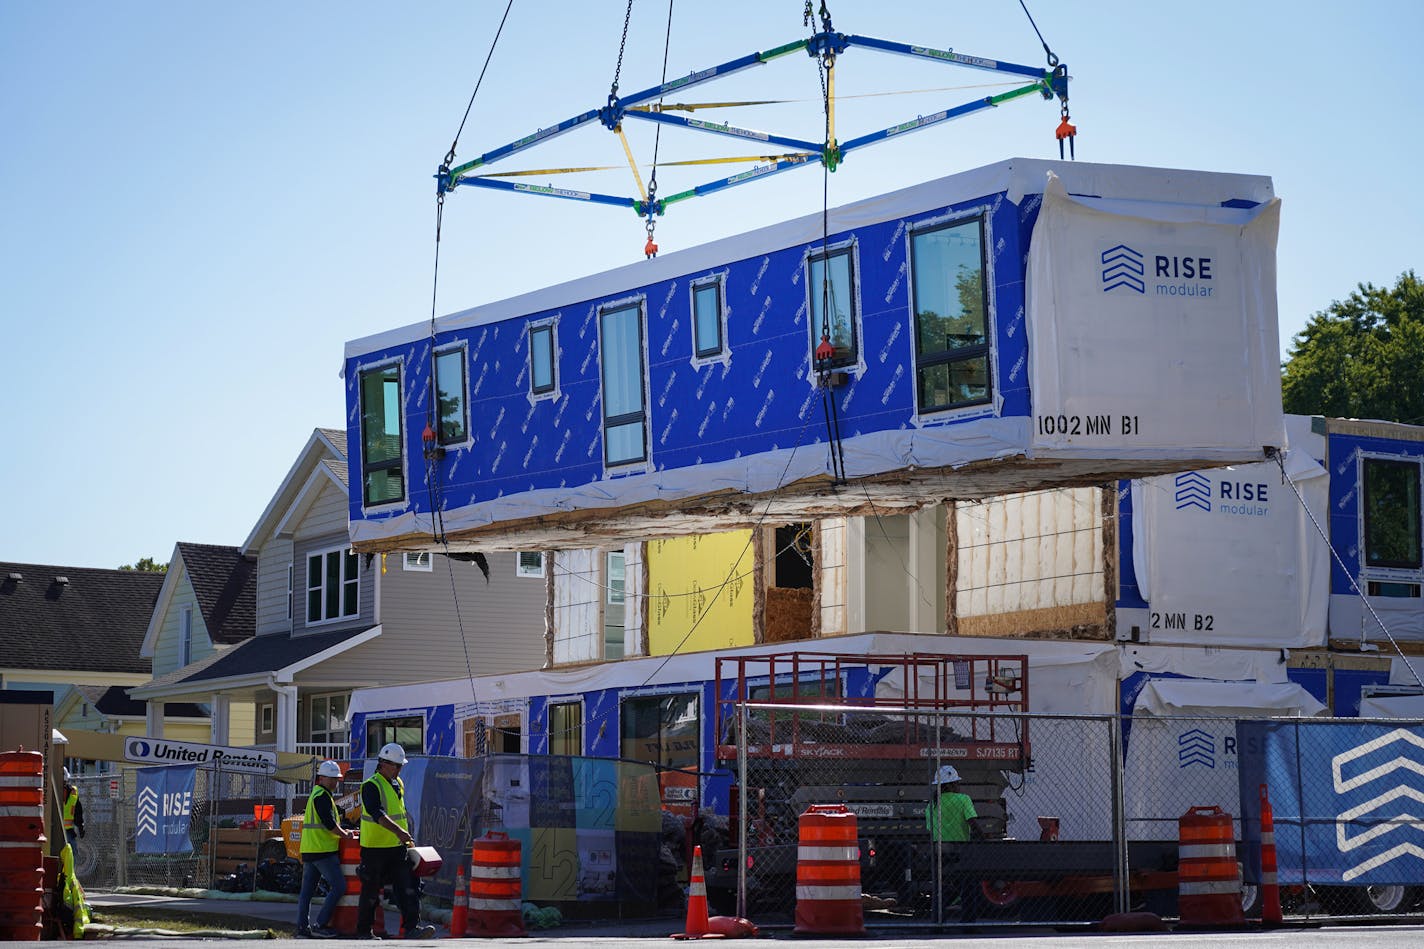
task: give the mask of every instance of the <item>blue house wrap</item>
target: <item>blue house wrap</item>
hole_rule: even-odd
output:
[[[360,474],[351,479],[351,537],[362,550],[416,545],[438,531],[466,548],[579,545],[590,534],[634,538],[753,522],[744,499],[771,497],[807,516],[845,512],[865,503],[864,493],[836,490],[836,476],[894,484],[874,488],[881,510],[912,509],[927,495],[971,497],[1192,466],[1260,460],[1263,447],[1280,444],[1274,310],[1274,202],[1268,178],[1015,159],[851,205],[440,318],[351,342],[346,349],[347,424]],[[833,346],[826,363],[813,356],[824,335]]]

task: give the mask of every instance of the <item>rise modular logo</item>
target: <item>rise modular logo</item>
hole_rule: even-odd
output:
[[[1212,493],[1210,480],[1199,472],[1191,471],[1179,475],[1174,479],[1176,511],[1192,508],[1197,508],[1208,513],[1212,511],[1211,502]]]
[[[1124,289],[1145,295],[1143,254],[1126,245],[1119,244],[1102,252],[1101,256],[1103,289],[1104,293],[1119,289]]]
[[[1216,766],[1216,739],[1209,733],[1197,727],[1182,733],[1178,739],[1178,760],[1179,768],[1186,768],[1193,765],[1203,766],[1214,770]]]
[[[1100,252],[1101,278],[1104,294],[1119,289],[1143,295],[1194,298],[1207,298],[1213,296],[1214,264],[1212,258],[1198,254],[1152,254],[1149,262],[1148,255],[1126,244],[1117,244]]]
[[[1341,855],[1348,855],[1374,840],[1395,835],[1393,845],[1381,851],[1382,843],[1371,848],[1372,853],[1342,872],[1342,880],[1348,882],[1396,860],[1411,857],[1424,861],[1424,819],[1400,808],[1424,804],[1424,738],[1405,728],[1398,728],[1332,757],[1332,780],[1337,799],[1336,844]],[[1395,756],[1346,778],[1346,767],[1377,752]],[[1361,793],[1375,795],[1361,803],[1345,807],[1354,798],[1343,797],[1359,788],[1369,788]],[[1352,834],[1351,827],[1367,824],[1365,829]]]
[[[154,787],[147,785],[140,789],[137,797],[136,810],[136,834],[158,837],[158,794]]]

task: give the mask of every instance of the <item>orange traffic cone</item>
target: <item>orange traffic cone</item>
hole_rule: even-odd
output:
[[[673,934],[671,938],[682,939],[723,938],[722,934],[714,933],[710,930],[704,868],[700,846],[695,846],[691,871],[685,931],[679,934]]]
[[[1261,784],[1259,789],[1261,814],[1260,880],[1262,903],[1262,921],[1264,925],[1273,926],[1283,924],[1283,915],[1277,873],[1277,856],[1274,832],[1273,810],[1269,801],[1267,784]]]
[[[468,887],[463,865],[457,867],[450,925],[450,936],[456,938],[460,938],[466,935],[468,920]]]

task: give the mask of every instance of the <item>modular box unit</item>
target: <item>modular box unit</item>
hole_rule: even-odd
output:
[[[1277,206],[1268,177],[1014,159],[831,210],[347,343],[344,372],[353,462],[350,504],[351,539],[360,550],[420,548],[439,532],[457,549],[571,547],[830,515],[909,510],[940,498],[976,498],[1030,489],[1256,461],[1282,442],[1275,294]]]

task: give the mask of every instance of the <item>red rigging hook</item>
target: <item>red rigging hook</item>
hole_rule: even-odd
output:
[[[1060,159],[1064,158],[1064,140],[1068,143],[1069,156],[1075,159],[1074,145],[1077,127],[1070,123],[1066,106],[1062,111],[1061,121],[1055,133],[1060,149]]]
[[[648,259],[656,258],[658,251],[658,246],[650,236],[647,241],[644,248],[646,257]]]

